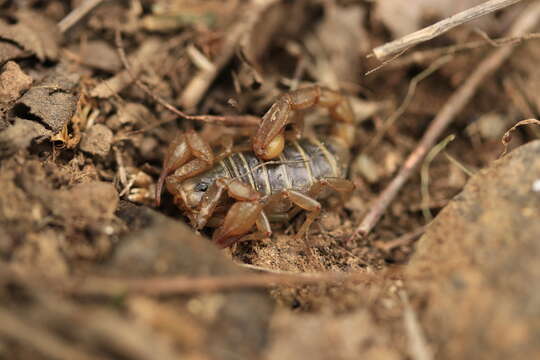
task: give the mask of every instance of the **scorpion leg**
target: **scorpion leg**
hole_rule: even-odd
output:
[[[272,232],[270,225],[270,223],[264,210],[263,209],[260,213],[255,225],[257,229],[257,232],[250,233],[241,237],[234,242],[241,242],[248,241],[261,240],[267,238],[271,236]]]
[[[320,180],[320,187],[326,186],[338,193],[340,196],[342,201],[345,202],[347,198],[353,191],[355,187],[353,183],[349,180],[340,178],[327,178]]]
[[[311,224],[319,214],[321,210],[321,205],[318,201],[313,198],[309,196],[293,190],[284,190],[284,196],[290,200],[293,204],[307,211],[306,219],[297,233],[295,237],[298,238],[302,238],[307,232]]]
[[[222,226],[214,231],[212,239],[218,246],[223,247],[229,246],[251,230],[258,220],[263,209],[264,204],[260,201],[240,201],[233,204],[227,213]]]
[[[232,179],[220,178],[212,185],[202,199],[198,214],[191,220],[197,229],[203,228],[212,216],[217,206],[222,199],[225,191],[230,198],[237,200],[228,211],[221,226],[214,231],[213,240],[219,247],[227,247],[249,232],[254,225],[257,225],[261,238],[263,234],[267,236],[271,233],[269,222],[262,210],[264,205],[260,193],[255,190],[250,186],[236,179]]]
[[[336,121],[332,132],[333,136],[342,139],[348,147],[353,143],[354,137],[353,112],[347,99],[338,92],[325,88],[317,86],[312,86],[306,88],[300,89],[281,95],[263,117],[259,126],[252,139],[252,144],[253,150],[258,157],[264,160],[269,160],[277,157],[282,153],[284,142],[284,130],[287,124],[294,124],[295,131],[298,135],[301,134],[301,116],[292,116],[291,112],[307,109],[317,105],[324,107],[328,109],[331,117]]]
[[[284,192],[284,195],[295,205],[304,210],[308,211],[305,222],[301,227],[296,236],[299,238],[307,232],[311,224],[319,214],[321,209],[321,205],[315,198],[327,187],[337,192],[341,197],[344,202],[347,195],[351,193],[354,189],[354,186],[352,182],[348,180],[339,178],[325,178],[314,184],[307,195],[294,191],[289,190]],[[289,212],[289,218],[298,213],[297,208]]]
[[[193,130],[189,130],[184,133],[179,133],[169,146],[164,159],[163,168],[157,183],[156,190],[156,205],[159,206],[163,185],[167,176],[174,172],[178,181],[198,174],[206,170],[212,166],[215,158],[212,150],[209,144],[203,139]]]

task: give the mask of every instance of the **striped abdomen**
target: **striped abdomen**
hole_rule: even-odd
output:
[[[263,195],[269,195],[278,193],[285,189],[289,189],[304,192],[308,191],[314,183],[325,178],[345,178],[349,158],[348,151],[339,143],[332,141],[321,142],[313,139],[300,139],[302,140],[287,143],[283,152],[278,159],[267,161],[260,160],[251,152],[241,152],[233,154],[221,161],[220,166],[226,170],[228,177],[235,177],[252,186]]]

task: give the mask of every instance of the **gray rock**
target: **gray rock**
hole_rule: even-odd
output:
[[[129,235],[122,240],[116,250],[115,255],[108,269],[124,275],[129,274],[133,276],[166,275],[189,275],[193,276],[216,275],[240,275],[246,271],[229,261],[208,239],[195,234],[191,228],[179,221],[175,221],[145,207],[138,207],[128,202],[121,202],[117,215],[129,225]],[[211,359],[258,359],[266,343],[270,318],[273,310],[273,302],[266,291],[251,289],[246,289],[210,295],[195,297],[196,301],[207,311],[212,308],[215,315],[202,321],[206,330],[206,337],[208,341],[200,351],[211,356]]]
[[[428,337],[435,349],[438,359],[540,359],[540,141],[534,141],[517,149],[470,179],[464,190],[438,215],[419,242],[417,250],[406,270],[412,294],[426,307],[418,310]]]

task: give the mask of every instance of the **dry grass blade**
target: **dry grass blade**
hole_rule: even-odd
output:
[[[429,190],[429,169],[430,165],[433,160],[441,151],[445,149],[448,144],[455,139],[455,135],[452,134],[445,138],[438,144],[432,148],[426,157],[422,166],[421,173],[421,183],[422,205],[422,212],[426,223],[430,223],[433,217],[429,208],[430,197]]]
[[[520,121],[507,131],[503,136],[501,140],[502,144],[503,144],[504,148],[503,152],[499,155],[499,158],[504,156],[508,152],[508,148],[509,142],[510,142],[512,137],[512,133],[519,127],[526,125],[533,124],[540,125],[540,120],[534,119],[525,119],[527,120],[522,120]]]
[[[402,290],[399,294],[404,306],[404,323],[408,339],[409,352],[413,359],[418,360],[432,360],[434,357],[432,352],[429,347],[422,328],[420,324],[417,316],[409,302],[407,293]]]
[[[418,44],[432,39],[458,26],[483,16],[517,3],[522,0],[491,0],[484,3],[459,13],[436,23],[432,25],[391,42],[378,47],[373,50],[373,54],[380,60],[384,59]]]
[[[104,1],[102,0],[87,0],[82,2],[81,2],[79,6],[74,9],[58,23],[58,28],[59,26],[61,32],[64,33],[67,31],[94,9]]]

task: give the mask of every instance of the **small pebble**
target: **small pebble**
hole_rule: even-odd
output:
[[[110,151],[111,146],[113,138],[113,134],[111,130],[106,126],[102,124],[95,124],[84,133],[79,146],[81,150],[91,154],[104,157],[107,156]]]

